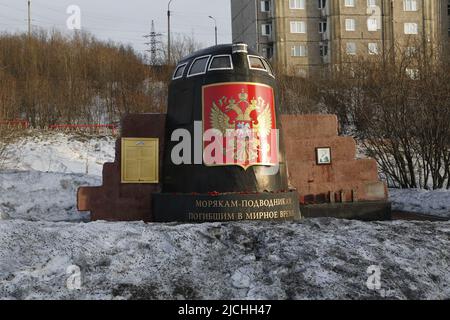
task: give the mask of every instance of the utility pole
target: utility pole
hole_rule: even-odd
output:
[[[217,47],[218,43],[218,36],[217,21],[213,16],[209,16],[209,18],[213,20],[215,25],[215,44]]]
[[[171,38],[170,21],[171,17],[170,6],[173,0],[170,0],[168,4],[168,9],[167,13],[168,19],[168,50],[167,62],[169,66],[171,63]]]
[[[31,37],[31,0],[28,0],[28,36]]]
[[[154,20],[152,20],[151,26],[151,30],[150,34],[143,36],[146,38],[150,38],[150,42],[145,43],[150,46],[150,49],[145,51],[150,52],[150,64],[155,66],[158,62],[158,47],[157,47],[161,42],[158,38],[162,36],[162,34],[155,31],[155,27]]]

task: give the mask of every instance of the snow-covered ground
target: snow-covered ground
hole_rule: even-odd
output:
[[[101,174],[104,163],[114,161],[115,147],[115,138],[110,136],[89,136],[85,135],[32,131],[24,138],[11,145],[8,149],[8,158],[0,172],[0,213],[13,219],[53,221],[88,221],[88,214],[80,214],[76,208],[76,194],[79,186],[97,186],[102,184]]]
[[[392,209],[395,211],[399,211],[411,213],[414,213],[450,219],[450,190],[434,190],[412,189],[399,189],[391,188],[389,191],[389,199],[392,204]],[[364,148],[364,147],[361,143],[357,143],[357,158],[368,158]],[[350,128],[350,134],[353,132],[354,128]]]
[[[101,137],[76,134],[70,134],[47,132],[31,132],[25,138],[11,145],[8,151],[10,156],[8,160],[4,165],[4,169],[27,171],[33,171],[63,173],[73,173],[98,176],[101,176],[103,164],[114,160],[115,148],[115,138],[108,136]]]
[[[96,222],[84,223],[88,217],[76,213],[76,189],[82,185],[100,185],[102,164],[114,159],[114,139],[101,137],[88,140],[79,136],[59,134],[43,134],[15,144],[11,148],[13,159],[0,174],[0,299],[165,299],[169,298],[180,299],[226,298],[233,299],[354,299],[358,298],[431,299],[450,299],[450,222],[409,222],[405,221],[374,223],[328,219],[318,219],[292,223],[223,223],[192,225]],[[433,196],[416,191],[398,193],[392,189],[391,196],[395,206],[405,203],[404,209],[421,213],[443,213],[450,205],[433,197],[440,192],[430,192]],[[368,267],[380,268],[380,290],[369,289],[366,283],[369,277]],[[69,279],[82,281],[80,290],[70,290],[67,284]]]
[[[77,211],[76,204],[76,196],[78,187],[83,186],[96,186],[101,185],[101,177],[95,176],[87,176],[79,174],[49,173],[34,171],[8,171],[6,172],[0,172],[0,210],[4,215],[8,215],[12,219],[20,219],[34,221],[85,221],[89,220],[88,214],[81,214]]]
[[[262,299],[450,299],[450,223],[415,223],[411,222],[371,223],[343,221],[328,219],[315,219],[296,223],[223,223],[192,225],[178,225],[131,223],[108,223],[100,222],[85,224],[13,221],[0,222],[0,298],[29,299]],[[367,286],[368,270],[379,268],[380,290],[373,290]],[[67,285],[67,280],[81,279],[80,287]]]
[[[432,215],[450,219],[450,190],[435,190],[431,191],[415,189],[389,189],[390,196],[390,200],[392,203],[393,210],[423,214]]]

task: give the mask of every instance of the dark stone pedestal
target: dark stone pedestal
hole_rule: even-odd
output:
[[[391,203],[383,201],[376,201],[372,202],[365,202],[343,203],[324,204],[314,205],[301,205],[300,209],[304,218],[311,218],[328,217],[351,220],[374,221],[380,221],[391,220]]]
[[[350,137],[338,137],[338,123],[335,115],[305,115],[301,116],[283,115],[282,120],[291,187],[298,189],[297,199],[300,203],[302,218],[329,217],[366,220],[387,220],[391,218],[391,207],[387,201],[388,197],[386,184],[379,180],[376,161],[371,159],[356,159],[356,142]],[[189,213],[207,213],[212,210],[192,210],[197,195],[161,194],[162,184],[121,184],[121,154],[120,139],[117,144],[115,162],[105,164],[103,172],[103,185],[99,187],[81,187],[78,192],[78,210],[83,211],[90,211],[92,220],[125,221],[143,220],[147,222],[160,221],[169,221],[168,215],[184,218],[179,221],[189,221],[185,215]],[[163,176],[163,157],[166,115],[160,114],[144,114],[142,115],[127,115],[122,122],[122,138],[160,138],[160,176]],[[316,165],[315,147],[331,147],[332,157],[332,164],[325,166]],[[252,212],[272,212],[271,208],[260,208]],[[181,211],[178,207],[180,203],[191,210]]]
[[[202,222],[225,221],[262,220],[278,221],[297,220],[301,219],[301,215],[299,211],[298,194],[295,190],[290,192],[270,193],[258,193],[246,194],[238,193],[216,194],[162,194],[155,193],[152,197],[152,206],[153,218],[155,222]]]

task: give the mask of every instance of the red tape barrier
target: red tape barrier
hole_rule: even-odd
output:
[[[115,135],[118,126],[110,124],[104,125],[96,124],[98,125],[53,125],[49,126],[50,131],[51,130],[60,130],[58,129],[67,130],[87,129],[93,129],[97,130],[98,129],[102,129],[106,128],[111,130],[113,135]]]
[[[2,120],[4,121],[0,121],[0,126],[14,127],[18,128],[27,129],[30,127],[30,123],[28,121],[24,120]]]

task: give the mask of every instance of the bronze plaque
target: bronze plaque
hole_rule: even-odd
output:
[[[254,220],[279,221],[300,220],[302,217],[299,208],[298,193],[295,191],[288,192],[243,194],[245,193],[207,194],[168,194],[158,193],[152,194],[152,209],[153,217],[155,222],[182,222],[193,223]]]
[[[159,183],[159,138],[122,138],[122,157],[121,161],[122,183],[154,184]]]

